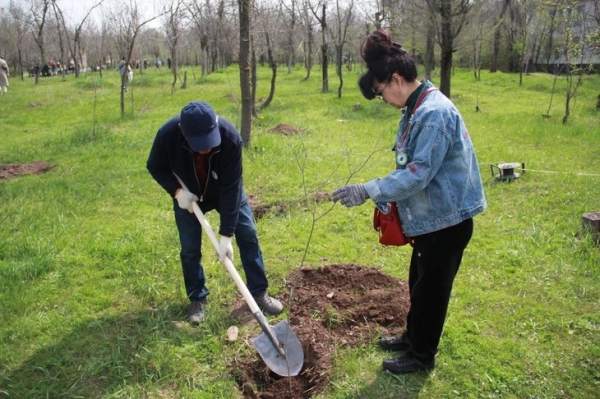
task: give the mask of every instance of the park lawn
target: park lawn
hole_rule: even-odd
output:
[[[228,365],[253,349],[245,342],[229,345],[224,338],[237,289],[206,246],[206,268],[211,294],[208,321],[197,329],[185,324],[186,299],[179,265],[178,241],[169,198],[145,171],[145,162],[157,128],[192,99],[208,100],[220,114],[240,127],[239,76],[237,65],[201,78],[198,68],[188,67],[188,88],[171,87],[172,77],[166,68],[138,71],[126,99],[126,115],[120,115],[118,73],[113,71],[75,76],[20,80],[12,77],[8,95],[0,98],[0,164],[46,161],[53,168],[47,173],[0,181],[0,278],[3,284],[0,293],[0,397],[182,397],[219,398],[242,397]],[[568,125],[561,124],[564,104],[564,77],[559,79],[549,119],[541,117],[548,111],[554,77],[544,74],[526,75],[520,88],[518,75],[482,73],[481,82],[473,81],[472,72],[456,69],[452,82],[452,97],[464,117],[476,148],[489,209],[475,219],[475,231],[455,284],[436,369],[430,374],[395,376],[383,373],[380,364],[388,355],[373,346],[337,350],[329,386],[318,398],[479,397],[594,397],[600,387],[599,304],[600,252],[589,236],[580,234],[582,214],[600,211],[600,137],[596,99],[600,91],[600,77],[587,76],[574,101]],[[364,101],[355,85],[360,66],[345,72],[343,98],[336,98],[338,79],[330,73],[330,93],[321,94],[318,69],[308,81],[300,66],[290,74],[279,71],[274,102],[255,119],[250,143],[244,154],[245,189],[264,204],[305,202],[306,206],[292,206],[282,215],[267,214],[257,222],[273,293],[282,292],[287,274],[301,266],[351,263],[378,268],[395,278],[406,279],[410,249],[381,247],[371,227],[372,206],[348,208],[310,201],[315,192],[330,192],[340,184],[364,182],[386,174],[394,164],[389,150],[401,114],[380,101]],[[527,172],[511,183],[495,180],[493,166],[501,162],[524,162]],[[260,68],[257,98],[267,97],[270,70]],[[302,130],[302,134],[288,136],[269,131],[282,123]],[[241,336],[250,337],[258,332],[254,324],[242,327]]]

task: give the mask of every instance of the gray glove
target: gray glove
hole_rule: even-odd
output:
[[[332,197],[333,201],[336,202],[339,200],[341,204],[347,207],[351,207],[361,205],[369,198],[369,196],[363,184],[356,184],[354,185],[349,185],[340,187],[335,190]]]

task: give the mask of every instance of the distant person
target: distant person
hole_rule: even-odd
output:
[[[471,139],[462,117],[453,103],[430,82],[417,80],[416,64],[400,44],[393,42],[386,30],[378,30],[370,34],[363,42],[360,51],[368,70],[359,77],[359,87],[364,97],[369,100],[377,98],[403,112],[394,144],[396,168],[388,174],[363,184],[354,184],[340,187],[334,191],[332,199],[347,207],[359,206],[370,198],[379,208],[395,201],[405,234],[412,238],[413,247],[409,269],[410,309],[407,318],[406,331],[401,335],[381,338],[378,343],[383,349],[404,352],[403,356],[383,361],[384,370],[394,373],[408,373],[433,369],[445,321],[453,283],[460,266],[464,251],[472,236],[474,216],[484,211],[486,205],[480,171]]]
[[[46,63],[42,66],[41,73],[43,77],[47,77],[51,76],[51,72],[50,65],[47,63]]]
[[[0,58],[0,95],[6,95],[7,93],[7,89],[9,85],[9,81],[10,73],[8,65],[4,59]]]
[[[169,69],[171,69],[172,63],[172,61],[170,57],[167,59],[168,70]]]
[[[209,293],[202,264],[201,239],[202,227],[193,212],[193,203],[197,203],[204,214],[215,209],[220,215],[220,238],[218,254],[221,261],[227,257],[233,261],[232,240],[234,236],[239,251],[241,263],[245,273],[247,286],[259,307],[267,314],[278,315],[283,309],[281,302],[267,294],[268,282],[253,216],[243,185],[242,164],[242,140],[240,134],[230,122],[216,114],[210,105],[204,102],[194,101],[184,106],[179,115],[174,116],[158,130],[147,161],[147,169],[172,199],[176,225],[179,233],[181,249],[180,254],[186,291],[189,300],[188,319],[191,324],[197,325],[203,321]],[[179,184],[178,176],[185,185]]]
[[[128,90],[128,86],[131,81],[132,83],[133,77],[133,71],[130,65],[126,62],[124,58],[122,58],[117,65],[117,69],[119,72],[123,86],[123,89],[126,93]]]

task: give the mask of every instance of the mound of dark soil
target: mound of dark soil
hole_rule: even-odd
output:
[[[279,133],[285,135],[302,134],[306,133],[306,129],[302,129],[289,125],[284,124],[280,124],[275,127],[269,129],[269,132]]]
[[[410,303],[407,283],[385,275],[376,269],[349,264],[341,264],[317,268],[307,267],[295,271],[288,277],[286,286],[288,294],[281,296],[284,303],[291,304],[288,313],[288,322],[302,344],[305,360],[301,373],[295,377],[280,377],[269,370],[258,354],[245,359],[237,359],[232,367],[234,376],[245,398],[294,399],[305,399],[323,391],[328,383],[328,378],[332,365],[332,357],[336,347],[354,347],[370,343],[380,335],[397,334],[404,330]]]
[[[0,165],[0,180],[6,179],[10,179],[18,177],[22,175],[33,174],[39,174],[47,172],[50,168],[49,164],[44,161],[35,161],[37,162],[22,164],[4,164]]]

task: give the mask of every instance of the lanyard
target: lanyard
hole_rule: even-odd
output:
[[[427,95],[428,93],[437,89],[433,87],[430,87],[422,92],[418,98],[412,113],[410,116],[408,121],[404,132],[399,142],[398,146],[400,147],[404,142],[409,132],[413,115],[414,115],[424,99]]]

